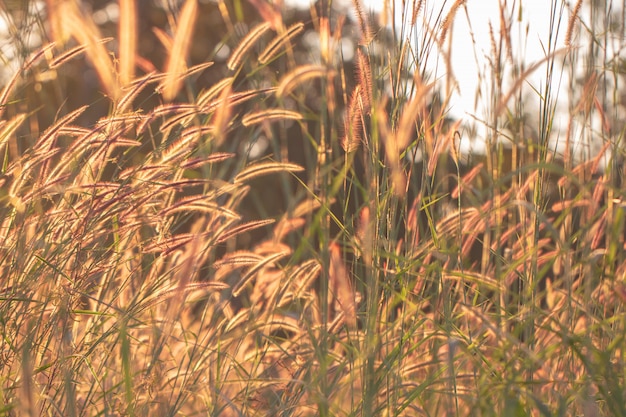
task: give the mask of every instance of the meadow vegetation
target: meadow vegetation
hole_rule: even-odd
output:
[[[426,1],[405,2],[401,22],[367,14],[358,0],[347,8],[320,0],[308,9],[283,9],[261,0],[159,2],[119,0],[117,9],[102,1],[51,0],[36,10],[34,22],[25,18],[30,2],[18,0],[3,3],[21,69],[4,80],[0,99],[0,415],[415,416],[510,416],[626,416],[625,303],[626,299],[621,84],[625,64],[602,54],[612,33],[623,34],[610,18],[610,4],[549,2],[555,25],[567,26],[565,48],[556,36],[546,41],[545,89],[533,91],[541,105],[533,122],[521,90],[529,73],[512,58],[509,33],[516,11],[502,6],[500,28],[492,29],[490,95],[493,99],[484,154],[468,155],[459,152],[459,140],[469,133],[446,115],[455,79],[434,79],[425,63],[449,51],[449,29],[465,3],[458,0],[444,11]],[[582,120],[582,133],[601,143],[602,152],[580,161],[567,145],[557,153],[550,142],[559,73],[584,58],[589,73],[568,87],[579,103],[571,108],[571,120]],[[581,5],[606,18],[582,25]],[[26,31],[41,32],[41,47],[25,46]],[[594,39],[588,51],[575,44],[580,31]],[[513,74],[512,88],[503,85],[504,73]],[[593,117],[603,122],[600,130],[591,127]]]

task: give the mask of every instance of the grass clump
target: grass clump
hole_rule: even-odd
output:
[[[446,10],[416,1],[390,29],[375,22],[355,0],[351,16],[324,1],[307,9],[279,10],[268,2],[182,2],[174,8],[125,0],[119,3],[119,18],[99,21],[70,1],[40,10],[43,45],[22,57],[21,69],[5,82],[0,99],[0,150],[2,154],[0,204],[0,335],[0,411],[8,415],[364,415],[626,415],[624,408],[624,229],[620,161],[621,124],[607,112],[621,77],[618,63],[603,62],[583,88],[572,81],[569,94],[581,103],[571,108],[568,130],[564,148],[552,142],[558,68],[572,65],[581,1],[569,12],[557,1],[552,4],[554,31],[546,48],[546,74],[537,123],[528,118],[523,90],[529,73],[515,63],[511,45],[512,14],[501,5],[500,33],[493,32],[486,87],[492,96],[484,155],[460,152],[467,131],[447,114],[454,87],[453,71],[442,81],[424,63],[441,55],[448,66],[453,23],[465,5],[459,1]],[[580,158],[577,134],[600,139],[603,152]],[[600,26],[614,29],[608,16],[584,27],[601,46]],[[567,22],[566,50],[557,49],[560,18]],[[27,4],[3,10],[8,22],[15,21]],[[509,70],[516,76],[507,90],[502,74]],[[590,50],[588,63],[604,59],[598,50]],[[605,130],[593,131],[598,115]],[[105,8],[93,2],[94,16]]]

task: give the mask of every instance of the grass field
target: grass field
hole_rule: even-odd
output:
[[[492,29],[488,116],[485,154],[460,154],[460,141],[470,133],[447,115],[455,79],[434,78],[425,62],[447,56],[450,26],[463,12],[463,1],[449,2],[445,10],[424,1],[409,2],[394,30],[367,14],[358,0],[346,10],[321,1],[309,10],[285,10],[262,0],[185,1],[172,5],[122,0],[113,9],[104,2],[50,1],[25,20],[28,1],[11,0],[3,8],[18,69],[5,79],[0,99],[0,415],[257,416],[626,416],[625,341],[626,264],[621,101],[624,64],[618,57],[607,57],[608,43],[625,33],[608,4],[549,2],[554,24],[565,27],[566,39],[546,37],[543,87],[532,92],[540,107],[531,110],[524,81],[534,67],[523,69],[510,52],[514,6],[502,7],[500,27]],[[552,128],[560,93],[574,100],[565,124],[572,126],[555,152]],[[587,73],[559,90],[560,74],[584,61]],[[599,143],[602,151],[580,159],[573,146],[582,139]],[[41,46],[29,45],[27,33],[41,33]]]

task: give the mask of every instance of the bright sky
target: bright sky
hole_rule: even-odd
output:
[[[485,90],[487,80],[492,79],[487,58],[492,56],[489,28],[490,22],[496,37],[500,35],[500,5],[502,5],[505,15],[512,20],[511,37],[514,59],[516,63],[524,62],[527,67],[545,58],[545,48],[541,45],[547,45],[550,32],[550,10],[553,0],[468,0],[456,13],[452,33],[448,34],[448,39],[452,39],[452,71],[458,83],[458,93],[454,95],[451,102],[450,115],[457,119],[464,119],[471,123],[473,116],[481,120],[489,119],[484,114],[485,108],[490,105],[491,93]],[[430,24],[434,25],[435,18],[443,8],[444,17],[456,1],[452,0],[425,0],[420,17],[433,16]],[[446,70],[441,61],[437,62],[433,54],[427,68],[437,73],[433,75],[441,79],[446,79]],[[564,34],[570,11],[566,7],[559,35],[553,48],[560,48],[564,46]],[[545,76],[545,66],[535,72],[528,80],[537,89]],[[366,7],[377,11],[381,10],[385,0],[363,0]],[[401,22],[402,0],[396,0],[397,20]],[[289,4],[308,4],[308,0],[285,0]],[[479,123],[476,127],[479,138],[487,133]],[[478,88],[482,88],[483,102],[476,100]],[[557,17],[560,12],[561,0],[557,0]],[[511,80],[505,80],[505,90],[511,85]],[[351,8],[351,0],[340,0]],[[418,3],[412,0],[404,0],[407,4]],[[527,84],[524,89],[532,91]],[[512,68],[509,61],[508,70]]]
[[[496,37],[499,38],[500,24],[500,3],[507,4],[502,8],[506,16],[512,16],[511,41],[514,61],[523,61],[528,66],[545,58],[550,30],[550,1],[546,0],[505,1],[501,0],[467,0],[466,9],[457,11],[453,29],[452,64],[454,74],[459,84],[461,95],[458,99],[460,103],[454,105],[452,111],[456,113],[467,112],[472,114],[476,88],[479,84],[479,73],[489,75],[488,59],[492,56],[489,26],[493,28]],[[564,31],[562,28],[556,43],[557,49],[564,46]],[[531,81],[536,84],[545,73],[540,70],[533,74]],[[560,26],[566,26],[568,21],[563,21]]]
[[[498,43],[500,38],[500,16],[501,10],[511,24],[510,33],[514,64],[522,64],[527,68],[545,58],[551,30],[555,25],[550,23],[552,0],[468,0],[456,12],[452,30],[447,37],[452,43],[451,64],[454,77],[458,83],[458,90],[451,100],[450,115],[458,119],[463,119],[472,124],[474,117],[479,120],[491,120],[485,111],[493,107],[492,101],[493,93],[489,84],[493,78],[489,62],[493,55],[491,48],[490,25]],[[545,80],[545,66],[541,66],[529,77],[523,91],[531,95],[532,87],[540,89]],[[421,16],[436,15],[442,7],[446,16],[455,1],[426,1],[426,8]],[[552,50],[564,47],[564,34],[569,14],[566,8],[556,41],[552,41]],[[512,84],[511,72],[513,68],[513,63],[506,60],[504,70],[505,76],[503,90],[508,91]],[[485,127],[480,123],[474,123],[479,138],[484,138],[487,133]],[[440,64],[436,76],[445,78],[446,68]],[[555,14],[560,15],[560,0]],[[558,33],[552,33],[553,39]]]
[[[571,44],[574,48],[565,54],[566,32],[576,0],[466,0],[455,14],[453,30],[447,39],[452,39],[451,68],[458,83],[458,90],[451,99],[449,109],[451,117],[465,121],[465,127],[474,127],[475,135],[462,135],[461,152],[485,150],[481,144],[490,131],[477,120],[492,120],[489,114],[494,96],[489,84],[493,78],[488,60],[493,56],[491,48],[490,23],[497,42],[500,38],[500,10],[511,24],[510,30],[513,61],[505,61],[503,89],[507,93],[513,85],[512,73],[513,65],[528,67],[545,60],[549,44],[551,52],[562,51],[554,60],[556,64],[550,85],[553,102],[556,107],[550,137],[551,147],[560,153],[564,151],[567,140],[577,161],[595,157],[608,139],[616,141],[616,137],[609,138],[600,111],[592,111],[589,119],[570,113],[570,109],[577,107],[584,90],[581,86],[591,65],[601,72],[603,67],[617,58],[623,62],[626,58],[626,36],[609,32],[604,35],[605,27],[623,27],[624,5],[622,1],[606,0],[605,10],[610,10],[613,21],[605,21],[602,11],[596,14],[595,23],[591,23],[590,0],[584,0],[575,23]],[[533,126],[539,127],[539,107],[547,80],[546,65],[541,65],[527,77],[521,87],[524,100],[525,112],[531,116]],[[615,120],[626,120],[626,110],[623,105],[615,105],[610,93],[603,95],[599,89],[595,96],[603,105],[604,113]],[[431,26],[442,9],[445,17],[456,0],[424,0],[425,6],[419,16],[431,16]],[[587,30],[593,30],[601,41],[597,46],[603,61],[586,62],[585,57],[592,41]],[[622,80],[608,73],[602,82],[606,82],[607,91],[623,91]],[[440,81],[446,78],[446,67],[434,59],[426,65]],[[419,3],[419,0],[390,0],[398,6],[397,20],[401,19],[402,2],[409,4]],[[375,10],[380,10],[385,0],[362,0]],[[566,57],[573,62],[573,69],[562,65]],[[570,78],[575,78],[577,88],[570,92]],[[607,163],[611,155],[609,150],[600,165]]]
[[[512,49],[513,61],[505,61],[504,73],[503,94],[511,88],[513,82],[512,77],[513,63],[529,68],[533,64],[545,59],[550,37],[552,36],[552,51],[563,47],[569,11],[565,10],[558,33],[550,29],[558,26],[551,20],[551,0],[467,0],[465,6],[456,12],[452,34],[452,50],[451,57],[453,73],[458,83],[459,90],[451,100],[450,114],[455,118],[465,119],[470,126],[474,119],[483,120],[491,120],[487,109],[493,109],[493,91],[490,84],[494,77],[489,62],[493,57],[490,26],[498,43],[500,39],[500,16],[501,10],[511,24],[510,39]],[[538,99],[538,95],[533,92],[533,88],[540,90],[545,83],[545,66],[541,66],[528,77],[523,87],[523,93]],[[481,122],[474,123],[477,138],[484,139],[487,135],[487,129]],[[453,1],[446,2],[426,2],[438,9],[441,5],[433,6],[433,3],[448,3],[445,8],[449,10]],[[557,18],[561,13],[559,1],[555,11]],[[462,144],[463,148],[473,147],[465,140]]]
[[[529,68],[535,63],[545,60],[549,43],[552,52],[559,50],[564,51],[569,18],[576,1],[548,0],[466,0],[464,9],[457,11],[454,23],[452,61],[452,67],[461,92],[452,98],[450,111],[452,116],[471,122],[473,116],[480,120],[491,120],[484,110],[492,107],[490,102],[494,94],[487,88],[492,78],[487,59],[492,56],[489,29],[490,23],[498,41],[500,28],[500,5],[511,24],[511,40],[514,62]],[[552,146],[559,152],[563,151],[569,127],[571,143],[577,159],[586,159],[596,156],[607,136],[599,112],[593,112],[589,121],[570,115],[570,109],[577,106],[580,97],[570,97],[569,80],[573,76],[583,82],[586,71],[585,65],[592,65],[601,70],[602,62],[586,63],[584,57],[588,50],[590,41],[587,36],[585,26],[594,26],[590,21],[590,7],[588,1],[584,1],[575,24],[571,45],[580,48],[578,57],[574,65],[574,74],[562,67],[566,53],[558,54],[553,78],[550,84],[556,109],[550,138]],[[525,98],[526,112],[537,117],[535,124],[538,128],[540,95],[546,83],[546,65],[542,65],[526,79],[521,88]],[[626,59],[624,38],[609,35],[600,47],[606,55],[603,62],[610,62],[615,55]],[[623,107],[612,105],[610,97],[603,97],[599,91],[596,97],[605,104],[605,112],[614,111],[614,118]],[[425,1],[438,11],[443,3],[448,11],[454,1]],[[486,137],[487,129],[478,122],[476,136],[479,140]],[[607,9],[615,13],[622,9],[623,4],[609,1]],[[503,90],[507,91],[513,86],[513,79],[505,77]],[[476,102],[477,87],[482,88],[483,97]],[[572,94],[582,96],[582,87],[578,87]],[[473,147],[466,141],[460,145],[466,150]],[[619,92],[619,85],[610,87]],[[508,62],[508,70],[512,70],[512,64]],[[604,30],[596,26],[598,33]]]

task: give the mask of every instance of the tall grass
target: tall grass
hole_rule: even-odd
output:
[[[154,7],[163,24],[144,34],[138,1],[124,0],[112,40],[72,1],[42,14],[50,42],[22,59],[22,70],[6,83],[0,98],[1,204],[0,225],[0,413],[8,415],[318,415],[322,416],[507,415],[624,415],[624,226],[621,180],[621,123],[607,108],[619,108],[620,66],[592,48],[586,58],[595,73],[584,87],[572,81],[569,94],[581,103],[571,107],[570,126],[582,119],[581,134],[601,139],[613,157],[594,156],[582,161],[574,149],[575,128],[568,130],[565,151],[551,142],[560,71],[577,60],[577,31],[588,31],[598,46],[607,44],[610,15],[582,26],[580,1],[569,11],[562,2],[552,1],[553,31],[546,42],[545,87],[533,93],[540,99],[539,121],[529,122],[523,90],[528,73],[512,54],[510,31],[516,17],[502,3],[500,29],[493,29],[487,94],[492,98],[485,155],[461,155],[458,145],[467,132],[447,115],[455,79],[436,79],[425,62],[439,58],[449,66],[451,27],[464,6],[462,0],[445,9],[420,1],[408,2],[392,29],[381,27],[357,0],[349,13],[323,1],[306,10],[288,12],[262,1],[207,3],[185,0],[177,10]],[[215,15],[220,17],[216,44],[207,47],[200,34]],[[90,76],[73,89],[71,75],[84,69]],[[567,26],[566,49],[559,49],[558,24]],[[594,132],[590,120],[598,116],[612,128]],[[515,75],[510,86],[504,82],[508,70]]]

